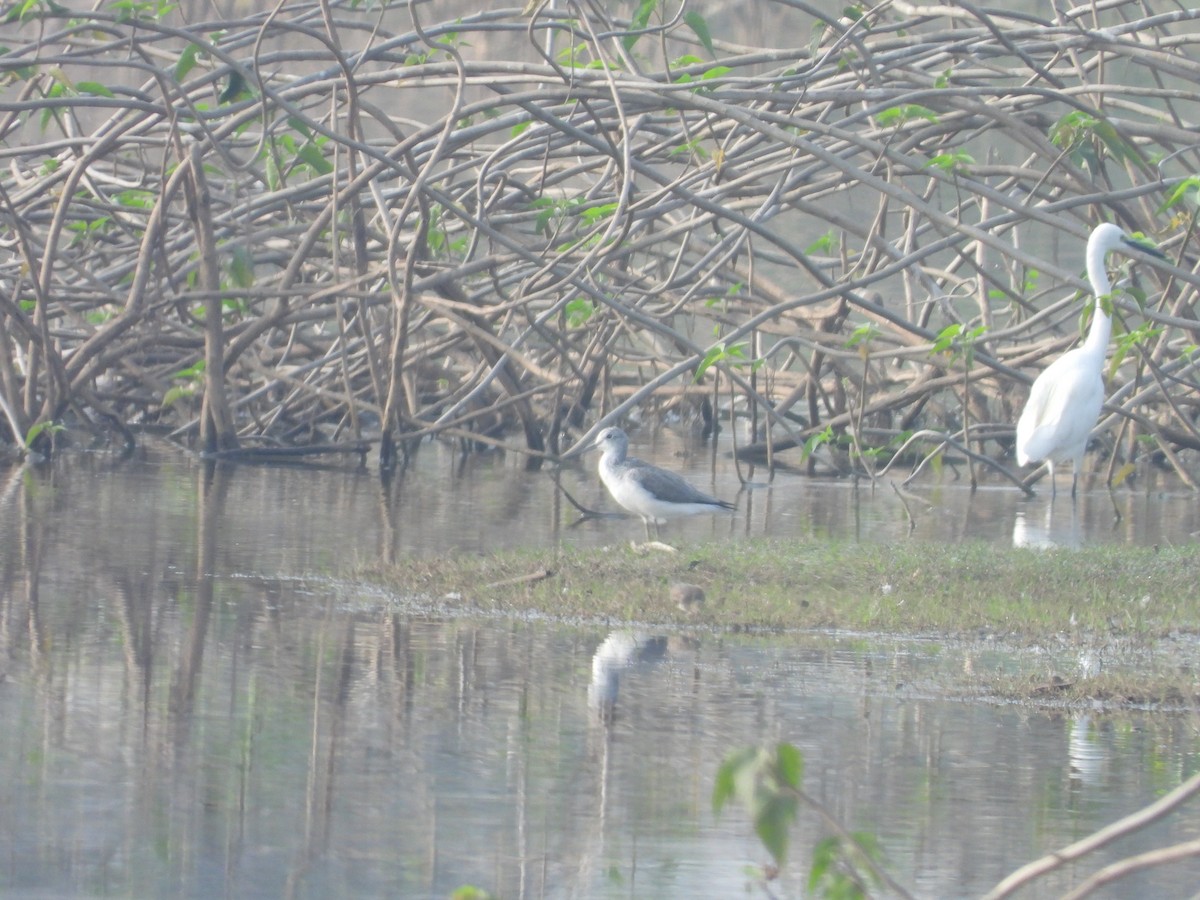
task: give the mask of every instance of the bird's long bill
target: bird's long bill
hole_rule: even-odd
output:
[[[577,445],[560,456],[561,460],[573,459],[600,448],[600,435],[604,433],[602,429],[592,440]]]
[[[596,439],[573,447],[559,456],[560,461],[565,461],[577,458],[596,449],[598,445]]]
[[[1124,243],[1132,249],[1142,252],[1154,257],[1164,260],[1168,260],[1167,255],[1157,247],[1137,238],[1127,237],[1122,239]]]

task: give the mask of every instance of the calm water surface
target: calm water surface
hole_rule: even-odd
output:
[[[0,892],[6,896],[446,897],[461,884],[476,884],[503,898],[744,896],[747,866],[767,859],[740,810],[710,811],[713,774],[727,752],[747,744],[790,740],[805,753],[805,787],[850,828],[876,835],[895,877],[921,897],[977,896],[1025,861],[1068,843],[1153,800],[1200,767],[1197,721],[1183,715],[1021,709],[941,696],[938,685],[965,672],[1045,675],[1078,665],[1070,645],[1025,650],[824,634],[772,638],[442,615],[334,579],[349,563],[554,542],[607,545],[640,535],[640,522],[579,519],[547,474],[528,475],[497,457],[468,465],[434,447],[422,452],[413,471],[386,488],[370,470],[237,467],[212,472],[174,451],[149,450],[126,462],[101,457],[65,458],[47,469],[0,469]],[[954,484],[920,488],[907,513],[892,490],[782,477],[741,497],[737,516],[670,524],[672,539],[734,541],[766,535],[804,540],[990,540],[999,544],[1184,543],[1198,530],[1193,496],[1173,489],[1086,493],[1075,508],[991,485],[973,495]],[[703,454],[685,456],[670,442],[637,451],[677,466],[724,497],[736,494],[737,476]],[[826,834],[815,817],[803,814],[792,832],[792,857],[776,893],[802,897],[811,848]],[[1193,809],[1111,849],[1101,862],[1196,836],[1200,810]],[[1104,895],[1186,896],[1195,890],[1197,869],[1178,865]],[[583,505],[608,509],[591,468],[565,472],[561,483]],[[1044,879],[1030,896],[1056,896],[1089,867]]]

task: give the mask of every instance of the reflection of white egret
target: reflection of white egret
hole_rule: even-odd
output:
[[[696,489],[676,473],[663,469],[627,455],[629,438],[619,427],[609,427],[599,433],[594,446],[603,450],[599,465],[599,476],[615,501],[627,510],[640,516],[645,524],[647,540],[651,538],[650,527],[653,523],[657,534],[657,525],[670,518],[700,513],[734,509],[735,505],[710,496]]]
[[[1025,547],[1037,549],[1047,549],[1059,547],[1077,549],[1083,545],[1083,535],[1080,522],[1080,514],[1075,504],[1071,504],[1065,516],[1060,509],[1057,514],[1053,503],[1046,503],[1040,525],[1036,520],[1034,509],[1018,508],[1015,515],[1012,536],[1013,547]]]
[[[630,631],[613,631],[597,649],[592,659],[592,678],[588,689],[589,705],[598,712],[605,721],[610,720],[615,709],[621,674],[639,663],[657,661],[665,655],[667,642],[665,637],[648,635]]]
[[[1160,251],[1131,237],[1115,224],[1105,223],[1095,227],[1088,240],[1086,258],[1087,273],[1096,301],[1092,324],[1084,344],[1062,355],[1037,377],[1016,427],[1016,454],[1019,465],[1046,460],[1054,494],[1054,462],[1069,459],[1072,463],[1072,497],[1076,494],[1077,478],[1090,434],[1102,407],[1104,396],[1103,365],[1111,330],[1111,317],[1104,307],[1112,290],[1105,266],[1106,255],[1111,251],[1135,249],[1165,259]]]
[[[1072,718],[1069,737],[1068,750],[1071,778],[1084,784],[1099,784],[1103,781],[1104,773],[1108,760],[1108,751],[1089,715],[1083,714]]]
[[[1017,509],[1014,520],[1012,542],[1014,547],[1025,547],[1041,549],[1053,546],[1053,542],[1049,540],[1045,529],[1030,520],[1024,509]]]

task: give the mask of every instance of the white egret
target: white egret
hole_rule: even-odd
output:
[[[650,526],[654,523],[656,535],[658,525],[670,518],[708,512],[734,509],[735,505],[700,492],[677,474],[632,457],[628,457],[628,436],[618,427],[609,427],[600,432],[593,446],[603,450],[598,467],[600,477],[611,496],[619,505],[642,518],[646,529],[647,541],[651,538]]]
[[[1072,497],[1076,495],[1077,479],[1090,434],[1103,404],[1105,388],[1102,371],[1111,331],[1111,317],[1105,309],[1112,287],[1106,271],[1105,260],[1109,252],[1135,250],[1161,258],[1166,257],[1155,248],[1130,236],[1115,224],[1103,223],[1093,230],[1087,243],[1086,262],[1088,278],[1096,300],[1092,323],[1084,344],[1062,355],[1037,377],[1032,386],[1029,398],[1016,426],[1016,454],[1019,465],[1046,460],[1054,492],[1055,461],[1071,460],[1072,464]]]

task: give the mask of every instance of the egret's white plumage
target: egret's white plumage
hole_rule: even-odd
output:
[[[1110,251],[1134,249],[1161,257],[1157,249],[1135,240],[1114,224],[1104,223],[1094,229],[1088,240],[1086,256],[1087,273],[1096,302],[1092,324],[1084,344],[1062,355],[1037,377],[1016,427],[1016,454],[1019,465],[1046,460],[1053,490],[1055,461],[1071,460],[1072,464],[1072,497],[1076,489],[1078,475],[1091,431],[1099,415],[1104,399],[1103,365],[1111,332],[1111,318],[1104,308],[1104,301],[1113,290],[1104,265]]]
[[[649,540],[651,523],[656,526],[672,517],[735,509],[734,505],[708,495],[696,489],[676,473],[628,456],[628,436],[618,427],[609,427],[600,432],[593,445],[603,450],[598,467],[601,480],[615,501],[627,510],[641,516]]]

